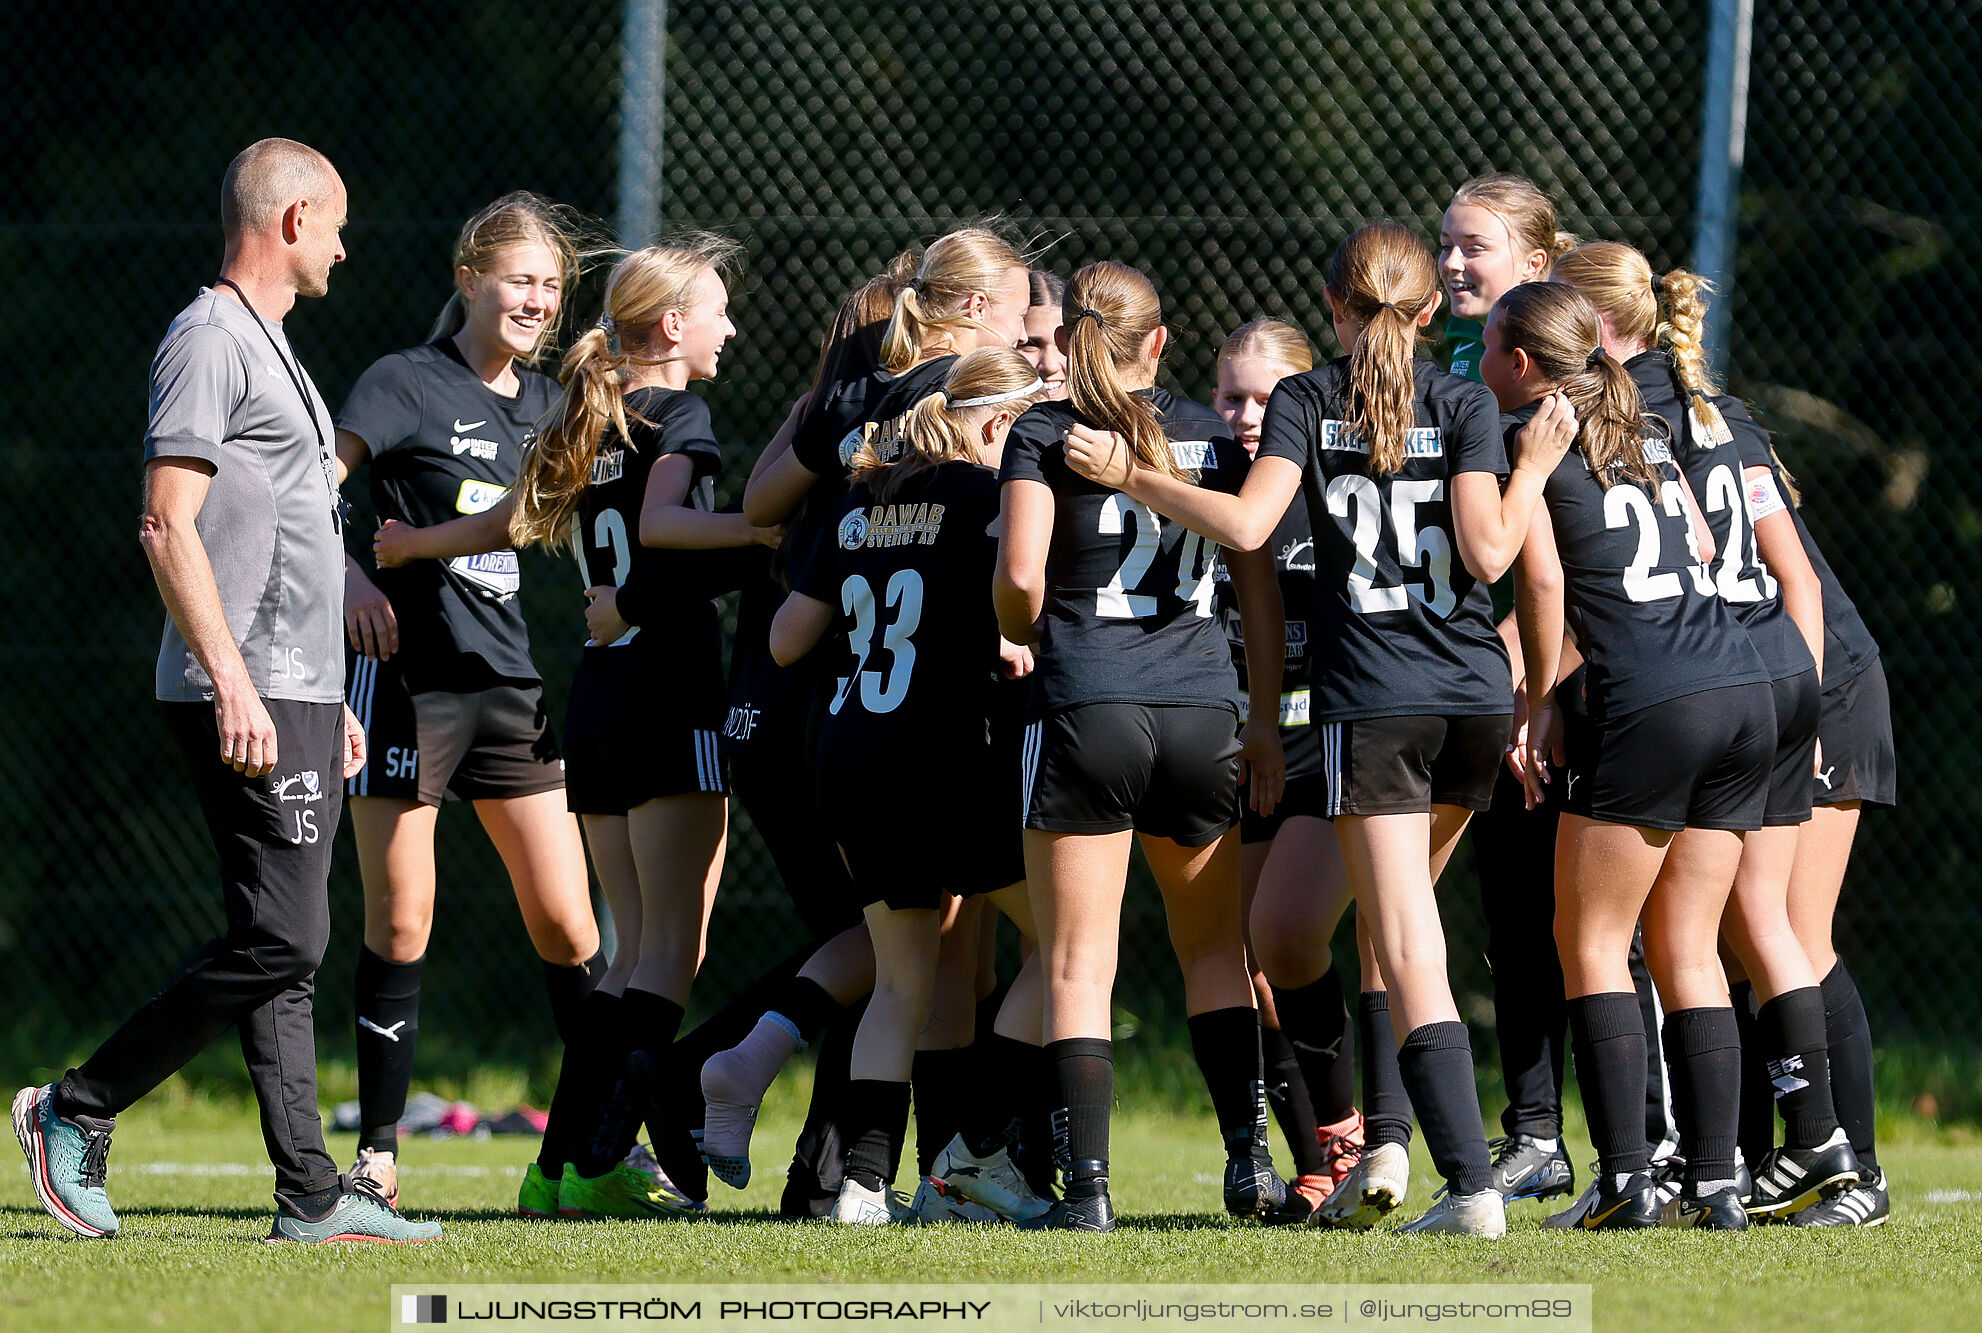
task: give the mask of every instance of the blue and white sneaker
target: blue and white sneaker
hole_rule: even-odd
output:
[[[363,1242],[398,1244],[422,1244],[441,1237],[443,1228],[436,1222],[416,1222],[405,1218],[386,1201],[373,1179],[345,1177],[341,1182],[345,1190],[322,1218],[312,1220],[302,1215],[292,1202],[278,1192],[276,1217],[265,1242],[272,1244],[291,1242],[312,1243]]]
[[[87,1238],[115,1237],[120,1223],[109,1205],[104,1187],[113,1121],[83,1117],[79,1123],[56,1116],[52,1102],[53,1085],[20,1089],[11,1105],[15,1131],[27,1160],[35,1193],[43,1208],[68,1230]]]

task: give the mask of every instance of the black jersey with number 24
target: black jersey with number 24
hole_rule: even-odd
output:
[[[1751,639],[1719,596],[1712,574],[1701,559],[1683,499],[1682,476],[1663,438],[1646,438],[1643,448],[1659,480],[1650,486],[1618,473],[1605,488],[1580,447],[1572,447],[1549,476],[1543,495],[1565,579],[1565,618],[1587,660],[1586,697],[1591,721],[1601,724],[1666,700],[1721,687],[1769,682],[1770,676]],[[1510,443],[1537,409],[1533,403],[1502,417]]]
[[[1350,428],[1348,359],[1344,357],[1308,373],[1283,378],[1268,403],[1258,456],[1284,458],[1301,467],[1307,507],[1314,526],[1317,601],[1308,635],[1323,647],[1312,667],[1312,714],[1317,721],[1335,722],[1389,716],[1472,716],[1509,712],[1513,695],[1509,659],[1494,626],[1489,588],[1472,577],[1458,554],[1452,519],[1451,478],[1475,470],[1505,479],[1510,469],[1491,392],[1421,359],[1414,364],[1414,427],[1407,438],[1403,466],[1392,475],[1372,475],[1367,444]]]
[[[1189,704],[1238,709],[1237,685],[1223,628],[1213,613],[1219,546],[1124,494],[1087,481],[1068,466],[1063,441],[1071,426],[1088,423],[1066,402],[1046,402],[1029,409],[1012,427],[1003,456],[1000,480],[1038,482],[1052,489],[1055,501],[1054,526],[1047,563],[1044,620],[1037,646],[1032,711],[1035,718],[1085,703]],[[1239,491],[1251,461],[1224,422],[1209,408],[1159,387],[1142,392],[1159,413],[1175,461],[1206,488],[1230,494]]]

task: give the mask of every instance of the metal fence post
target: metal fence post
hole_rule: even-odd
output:
[[[1740,178],[1744,156],[1753,11],[1753,0],[1711,0],[1708,65],[1705,82],[1694,267],[1713,282],[1720,297],[1709,308],[1707,342],[1709,361],[1717,375],[1724,375],[1728,364],[1728,309],[1732,296]]]
[[[667,22],[667,0],[626,0],[622,42],[622,73],[617,228],[620,246],[631,250],[649,242],[660,230],[664,149]]]

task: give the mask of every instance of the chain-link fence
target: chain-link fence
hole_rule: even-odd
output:
[[[1207,398],[1216,346],[1235,324],[1266,313],[1290,317],[1326,348],[1320,272],[1333,245],[1359,222],[1388,215],[1431,231],[1454,184],[1485,169],[1520,171],[1545,185],[1576,232],[1633,241],[1666,266],[1691,255],[1707,32],[1705,0],[1598,6],[1252,0],[789,4],[676,2],[667,7],[663,215],[668,226],[715,227],[747,243],[750,268],[731,308],[741,335],[707,396],[731,456],[730,493],[809,375],[818,335],[838,296],[906,245],[961,219],[1000,213],[1062,272],[1104,255],[1146,268],[1166,301],[1176,386]],[[0,424],[0,584],[7,605],[0,771],[0,1032],[21,1064],[58,1058],[141,998],[218,919],[207,840],[148,694],[161,610],[134,538],[147,363],[164,326],[218,263],[217,180],[241,145],[278,132],[324,148],[350,185],[349,263],[288,321],[293,342],[333,404],[377,355],[421,340],[447,289],[448,249],[460,218],[507,189],[531,187],[603,217],[615,201],[623,7],[612,0],[290,8],[164,0],[152,5],[25,5],[0,22],[13,92],[0,236],[14,317],[0,325],[11,382]],[[1732,338],[1733,388],[1755,401],[1805,485],[1810,523],[1884,646],[1904,771],[1901,809],[1866,820],[1839,927],[1884,1038],[1937,1042],[1975,1032],[1982,994],[1968,961],[1982,946],[1973,882],[1982,698],[1976,667],[1981,471],[1971,425],[1982,413],[1972,311],[1981,304],[1974,7],[1956,0],[1881,6],[1808,0],[1757,5]],[[464,809],[441,819],[439,910],[427,974],[424,1063],[541,1056],[552,1036],[500,864]],[[736,821],[698,1009],[801,937],[747,816]],[[573,571],[531,555],[522,598],[554,703],[561,704],[583,628]],[[1149,1020],[1175,1015],[1177,984],[1153,894],[1132,894],[1122,1002]],[[361,901],[347,837],[333,885],[336,931],[319,1001],[326,1050],[345,1044]],[[1444,892],[1467,1017],[1490,1023],[1471,870],[1462,861]],[[597,308],[596,280],[574,298],[580,320]]]

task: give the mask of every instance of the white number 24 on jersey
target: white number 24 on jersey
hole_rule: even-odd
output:
[[[1129,590],[1139,587],[1155,562],[1160,547],[1162,524],[1156,513],[1142,503],[1116,491],[1105,498],[1098,517],[1098,532],[1104,536],[1119,536],[1132,525],[1135,542],[1107,585],[1096,590],[1096,615],[1103,618],[1140,619],[1158,614],[1159,606],[1157,595]],[[1179,600],[1194,604],[1198,618],[1211,616],[1218,545],[1188,530],[1178,548],[1178,581],[1174,592]]]

